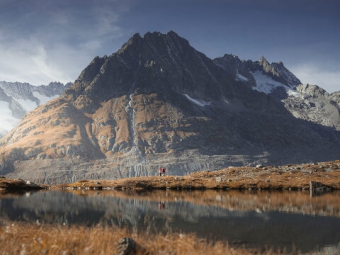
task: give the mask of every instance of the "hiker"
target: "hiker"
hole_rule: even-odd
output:
[[[165,176],[165,170],[167,169],[163,168],[162,173],[163,171],[163,176]]]
[[[162,168],[159,168],[159,176],[162,176]]]

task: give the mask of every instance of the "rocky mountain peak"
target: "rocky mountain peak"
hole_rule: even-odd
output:
[[[164,51],[164,49],[170,51],[176,49],[178,52],[182,47],[184,45],[189,46],[189,42],[172,31],[165,34],[158,32],[147,32],[143,37],[138,33],[134,34],[122,47],[121,49],[117,51],[117,54],[123,54],[128,51],[128,55],[137,51],[138,51],[140,58],[145,54],[149,54],[151,53],[156,54]],[[178,46],[176,47],[173,46]]]
[[[214,170],[230,165],[241,165],[261,163],[288,163],[332,158],[340,149],[340,133],[330,126],[334,121],[326,127],[322,123],[308,121],[318,109],[317,98],[310,102],[308,116],[299,114],[307,108],[304,95],[300,96],[294,87],[300,81],[280,63],[269,63],[265,58],[255,61],[244,61],[233,55],[228,55],[212,60],[193,48],[188,41],[171,31],[166,34],[156,32],[133,36],[116,52],[108,56],[97,57],[84,69],[71,87],[60,97],[27,113],[22,121],[0,141],[0,172],[9,174],[13,172],[28,176],[31,170],[36,168],[38,178],[48,183],[46,171],[58,170],[53,181],[63,181],[68,178],[76,179],[97,178],[115,178],[150,175],[160,166],[167,167],[172,174],[182,174],[199,170]],[[328,116],[333,119],[340,115],[336,108],[327,105]],[[279,89],[288,101],[274,100],[273,93]],[[293,108],[300,117],[296,118],[291,114]]]
[[[160,32],[147,33],[142,37],[137,33],[125,43],[120,50],[108,57],[96,57],[84,70],[71,88],[65,91],[65,97],[71,96],[75,102],[76,105],[86,111],[95,109],[99,102],[124,95],[130,95],[137,90],[141,93],[158,93],[166,95],[170,95],[176,93],[182,96],[185,94],[189,95],[193,98],[199,98],[208,101],[217,101],[223,99],[230,99],[234,97],[235,90],[240,89],[232,86],[233,79],[230,74],[225,73],[221,75],[213,61],[191,47],[187,40],[179,36],[175,32],[171,31],[166,34],[158,33]]]
[[[328,97],[330,96],[328,92],[322,88],[316,85],[305,84],[298,87],[298,91],[299,91],[310,96],[315,97],[320,97],[320,96],[324,97]]]
[[[141,43],[142,38],[139,33],[135,33],[121,48],[122,49],[119,49],[117,53],[120,54],[124,53],[126,50],[128,48],[133,45],[139,45],[140,41]]]
[[[294,89],[297,85],[301,84],[300,80],[292,73],[287,69],[281,61],[276,63],[275,62],[271,63],[270,63],[262,56],[258,62],[257,61],[258,65],[256,65],[256,61],[254,66],[253,64],[253,70],[257,70],[261,71],[275,80],[285,85]]]
[[[259,59],[259,64],[264,68],[266,68],[271,65],[269,63],[264,56],[261,56],[260,61]]]

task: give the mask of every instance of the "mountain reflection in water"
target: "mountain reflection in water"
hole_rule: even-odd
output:
[[[293,246],[304,253],[325,246],[338,246],[340,239],[340,192],[334,192],[315,197],[310,197],[308,192],[277,192],[195,191],[154,191],[150,192],[96,191],[76,191],[72,192],[48,191],[42,192],[19,194],[0,194],[0,222],[22,221],[36,223],[79,224],[92,226],[97,224],[124,227],[134,230],[150,233],[165,233],[170,232],[195,233],[200,237],[227,240],[231,243],[245,244],[251,247],[262,247],[266,246],[290,250]]]

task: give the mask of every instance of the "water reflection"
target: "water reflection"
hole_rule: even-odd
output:
[[[193,232],[202,237],[214,239],[225,239],[232,243],[245,244],[252,247],[272,246],[282,249],[290,249],[294,246],[303,252],[308,252],[319,247],[330,246],[337,246],[340,240],[340,195],[339,191],[311,198],[308,191],[304,192],[245,192],[199,191],[185,192],[163,191],[143,192],[101,191],[77,191],[69,192],[49,191],[44,192],[17,194],[0,194],[0,220],[5,222],[14,221],[22,221],[34,223],[80,224],[90,226],[99,224],[129,228],[138,231],[144,231],[151,233],[183,232],[181,233]]]
[[[165,210],[165,202],[159,202],[158,207],[159,210]]]

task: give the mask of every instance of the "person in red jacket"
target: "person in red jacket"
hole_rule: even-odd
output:
[[[166,170],[164,167],[162,171],[163,172],[163,176],[165,176],[165,172]]]

